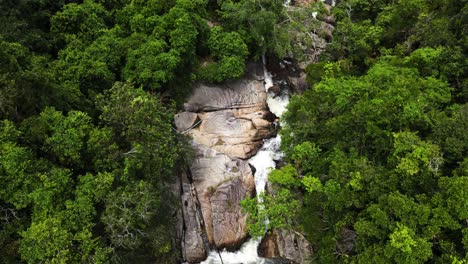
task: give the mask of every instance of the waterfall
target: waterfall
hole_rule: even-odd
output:
[[[276,162],[282,158],[282,154],[279,148],[280,147],[281,139],[279,134],[273,138],[265,139],[263,145],[256,155],[249,159],[249,162],[256,170],[254,177],[257,196],[261,193],[265,191],[266,184],[268,179],[268,175],[271,170],[275,168]],[[221,252],[213,251],[210,252],[207,259],[200,264],[244,264],[267,263],[268,261],[258,256],[257,249],[262,238],[252,238],[244,243],[238,251],[234,252],[229,252],[225,250]],[[272,92],[268,92],[268,89],[273,86],[273,80],[271,74],[267,71],[266,66],[265,56],[263,56],[263,62],[265,81],[265,88],[268,94],[267,101],[268,106],[271,112],[275,114],[279,119],[284,112],[289,101],[289,96],[288,91],[282,91],[280,95],[275,96]],[[268,224],[268,220],[265,218],[265,224]],[[260,203],[262,201],[258,198]]]

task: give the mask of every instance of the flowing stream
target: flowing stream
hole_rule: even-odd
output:
[[[271,170],[275,168],[276,162],[281,159],[283,155],[279,149],[281,141],[279,133],[276,137],[265,139],[262,148],[258,151],[256,155],[249,159],[249,162],[256,170],[254,177],[257,196],[260,202],[259,194],[265,191],[266,184],[268,179],[268,175]],[[210,252],[207,259],[200,264],[242,264],[267,263],[268,261],[258,256],[257,249],[262,238],[252,238],[244,243],[238,251],[234,252],[229,252],[225,250],[221,252],[215,250]],[[289,101],[289,94],[287,90],[284,90],[277,96],[267,90],[273,86],[273,82],[271,74],[268,72],[265,66],[265,59],[263,60],[264,66],[265,88],[268,94],[267,101],[268,106],[271,112],[275,114],[279,119],[284,112]],[[268,224],[268,219],[265,219],[265,224]]]

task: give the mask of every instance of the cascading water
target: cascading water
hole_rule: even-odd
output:
[[[276,162],[282,158],[282,154],[279,149],[281,141],[280,134],[275,137],[264,140],[262,148],[258,151],[256,155],[249,159],[249,162],[256,170],[254,177],[257,196],[265,191],[266,184],[268,179],[268,175],[271,170],[275,168]],[[266,263],[266,260],[258,256],[257,249],[262,238],[252,238],[243,244],[239,250],[235,252],[230,252],[226,251],[221,252],[215,251],[211,251],[208,257],[202,264],[243,264]],[[288,91],[284,91],[279,95],[275,96],[272,92],[267,91],[273,86],[273,82],[271,74],[267,70],[265,64],[265,57],[263,57],[265,84],[265,88],[268,93],[267,102],[270,111],[280,118],[286,109],[286,107],[289,102],[289,96]],[[265,224],[267,224],[269,220],[265,219]]]

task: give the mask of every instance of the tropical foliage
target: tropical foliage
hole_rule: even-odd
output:
[[[265,199],[265,211],[274,212],[294,203],[301,204],[300,209],[286,211],[280,215],[270,214],[271,228],[296,228],[306,233],[315,250],[314,263],[465,263],[468,249],[467,214],[468,210],[467,137],[467,63],[466,59],[467,5],[459,1],[377,1],[343,0],[333,11],[337,19],[333,40],[318,64],[310,65],[307,69],[309,88],[303,95],[293,96],[284,119],[286,124],[282,130],[282,148],[290,164],[269,174],[275,187],[270,199]],[[286,189],[294,200],[280,198]],[[257,219],[251,217],[254,228]]]

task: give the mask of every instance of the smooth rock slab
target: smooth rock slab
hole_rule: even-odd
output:
[[[212,148],[218,151],[229,155],[235,157],[243,159],[247,159],[254,155],[261,146],[263,139],[271,136],[274,132],[273,127],[271,122],[267,120],[269,113],[268,111],[253,107],[255,108],[235,109],[223,110],[210,112],[199,114],[201,121],[201,125],[189,132],[195,142]]]
[[[205,227],[209,242],[218,248],[227,247],[236,247],[247,238],[246,216],[240,209],[239,202],[246,197],[253,197],[255,189],[253,175],[248,162],[240,159],[230,157],[224,154],[202,145],[196,144],[196,157],[191,167],[193,182],[197,192],[205,224]]]
[[[190,112],[213,111],[219,110],[252,107],[257,107],[266,108],[266,99],[267,95],[264,88],[262,81],[242,79],[237,81],[227,82],[221,85],[214,86],[203,84],[199,84],[194,88],[194,92],[192,95],[184,105],[185,110]]]
[[[240,202],[245,198],[251,198],[253,186],[254,186],[253,177],[249,177],[248,179],[242,179],[239,177],[221,184],[210,198],[212,219],[214,244],[219,248],[237,249],[245,241],[246,237],[247,229],[246,225],[247,215],[241,213],[241,209]]]
[[[174,123],[178,131],[184,131],[186,130],[196,123],[198,116],[196,113],[188,112],[182,112],[177,114],[176,114],[174,118]]]

